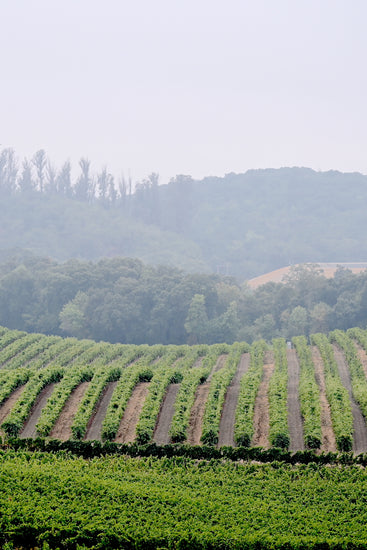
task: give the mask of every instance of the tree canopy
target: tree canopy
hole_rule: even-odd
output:
[[[244,340],[250,342],[263,338],[268,341],[277,336],[291,338],[296,335],[327,331],[337,328],[345,330],[353,326],[367,326],[367,272],[355,275],[343,268],[338,269],[333,279],[324,278],[315,266],[309,265],[294,268],[286,283],[269,283],[254,290],[232,278],[211,274],[191,274],[172,267],[147,265],[135,258],[115,258],[89,262],[74,259],[63,263],[48,258],[35,256],[26,251],[15,251],[0,255],[0,325],[15,329],[113,342],[143,344],[168,344],[232,342]]]

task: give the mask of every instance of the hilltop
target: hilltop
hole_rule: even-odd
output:
[[[0,249],[20,247],[61,260],[72,258],[95,260],[103,257],[126,256],[135,257],[149,263],[171,265],[193,272],[210,272],[237,277],[241,282],[287,265],[309,262],[364,262],[367,257],[367,246],[364,238],[367,228],[364,206],[367,201],[367,176],[358,173],[318,172],[305,168],[281,168],[283,169],[250,170],[244,174],[230,173],[223,177],[208,177],[197,181],[188,176],[178,175],[165,185],[158,185],[159,177],[155,174],[129,188],[124,181],[117,190],[111,175],[106,172],[95,176],[88,173],[84,182],[82,176],[73,184],[61,170],[57,178],[48,182],[45,174],[41,184],[35,176],[26,185],[19,175],[11,183],[0,174],[0,213],[2,224],[0,235]]]

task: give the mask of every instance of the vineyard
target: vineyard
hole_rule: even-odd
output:
[[[283,549],[366,549],[367,533],[366,485],[367,447],[367,331],[359,329],[312,335],[309,341],[301,335],[289,343],[278,337],[269,345],[260,340],[250,345],[245,343],[187,346],[119,345],[25,333],[0,327],[0,547],[9,549],[131,549]]]
[[[33,334],[0,328],[0,434],[4,439],[16,437],[21,439],[41,437],[62,440],[75,440],[164,445],[182,443],[215,447],[229,446],[275,448],[293,451],[314,450],[318,452],[352,451],[356,454],[367,452],[367,331],[353,328],[347,332],[335,331],[328,336],[316,333],[308,341],[303,337],[295,337],[291,346],[280,338],[273,340],[271,347],[261,340],[249,346],[245,343],[187,346],[143,346],[111,344]]]

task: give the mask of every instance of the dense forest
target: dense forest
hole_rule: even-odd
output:
[[[365,327],[367,323],[367,272],[356,275],[343,268],[338,269],[333,279],[326,279],[315,265],[294,266],[285,283],[268,283],[253,291],[245,283],[239,284],[235,279],[214,274],[190,274],[172,267],[145,265],[139,259],[116,258],[90,262],[75,259],[61,263],[46,257],[38,257],[26,251],[14,251],[0,254],[0,325],[15,329],[113,342],[143,344],[185,344],[245,341],[251,342],[261,338],[269,341],[276,336],[290,338],[296,335],[330,331],[337,328],[345,330],[353,326]]]
[[[154,265],[165,264],[192,272],[203,272],[234,276],[242,281],[286,265],[308,262],[330,262],[365,261],[367,257],[367,242],[364,237],[367,227],[364,205],[367,200],[367,177],[357,173],[318,172],[305,168],[285,168],[277,170],[251,170],[243,174],[230,173],[223,177],[208,177],[198,182],[185,175],[177,175],[166,185],[159,185],[159,175],[152,174],[142,181],[134,182],[122,176],[117,179],[105,168],[93,173],[89,159],[81,158],[78,167],[73,169],[67,160],[59,169],[53,165],[43,150],[36,152],[32,158],[19,161],[13,149],[0,149],[0,249],[22,248],[63,261],[72,258],[91,260],[116,256],[135,257]]]

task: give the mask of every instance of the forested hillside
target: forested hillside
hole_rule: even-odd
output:
[[[297,335],[340,329],[345,330],[353,326],[365,327],[367,323],[367,271],[357,275],[339,267],[333,279],[326,279],[314,265],[299,266],[292,269],[285,283],[269,283],[252,291],[245,283],[240,285],[235,279],[212,274],[189,274],[171,267],[145,265],[140,260],[125,258],[104,259],[94,263],[74,259],[63,263],[19,251],[6,255],[3,251],[0,263],[0,324],[9,328],[58,335],[134,344],[188,344],[244,341],[250,342],[262,338],[269,341],[278,336],[289,339]]]
[[[235,276],[241,281],[290,264],[309,262],[328,262],[365,261],[367,257],[367,244],[364,238],[367,228],[364,206],[367,200],[367,177],[357,173],[317,172],[304,168],[285,168],[277,170],[251,170],[243,174],[228,174],[224,177],[209,177],[197,182],[189,176],[178,175],[165,185],[159,185],[159,175],[153,174],[138,183],[122,177],[117,180],[105,168],[93,174],[90,160],[81,158],[77,176],[72,177],[72,170],[69,162],[58,168],[54,167],[43,151],[38,151],[29,162],[26,158],[21,165],[11,148],[0,152],[0,250],[16,247],[28,248],[40,254],[63,260],[74,257],[85,259],[118,256],[137,257],[148,263],[176,266],[192,272],[212,272]]]

